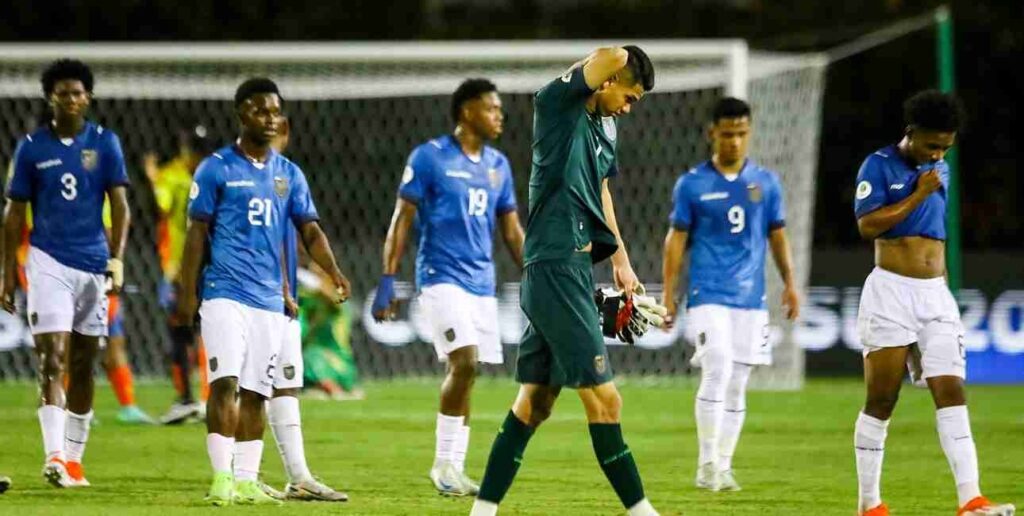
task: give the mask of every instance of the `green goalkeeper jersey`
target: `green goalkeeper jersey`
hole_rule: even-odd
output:
[[[591,245],[591,260],[595,263],[608,257],[617,250],[616,240],[604,217],[601,193],[603,180],[616,174],[616,126],[614,118],[587,112],[586,103],[593,92],[585,81],[582,67],[576,67],[543,87],[535,94],[532,166],[529,187],[529,215],[526,229],[524,259],[526,265],[541,261],[569,259]]]

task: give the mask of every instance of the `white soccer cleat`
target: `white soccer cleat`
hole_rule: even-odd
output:
[[[62,488],[74,487],[75,482],[68,473],[65,462],[57,458],[53,458],[46,463],[42,471],[42,475],[53,487]]]
[[[321,501],[340,502],[346,502],[350,499],[347,494],[336,490],[314,478],[295,483],[288,483],[285,489],[285,498],[293,500]]]
[[[698,489],[705,489],[713,491],[717,491],[720,489],[718,472],[714,463],[706,463],[698,467],[695,484]]]
[[[287,499],[285,493],[276,489],[265,482],[261,478],[257,480],[259,486],[263,493],[272,498],[278,500],[283,500]]]
[[[731,469],[729,470],[719,471],[717,480],[718,484],[718,491],[739,491],[742,489],[736,480]]]
[[[479,494],[480,486],[467,475],[463,472],[459,472],[459,479],[465,489],[469,495],[475,496]]]
[[[185,403],[175,402],[164,415],[160,417],[160,423],[166,425],[175,425],[184,423],[193,418],[205,418],[205,406],[199,403]]]
[[[445,462],[431,469],[430,474],[430,478],[435,487],[441,495],[450,496],[465,496],[471,494],[466,485],[464,485],[460,474],[451,462]]]

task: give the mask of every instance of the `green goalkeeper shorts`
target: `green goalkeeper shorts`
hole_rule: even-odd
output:
[[[523,272],[520,304],[529,321],[519,347],[516,375],[517,382],[575,388],[594,386],[609,382],[613,376],[600,326],[599,318],[593,295],[594,286],[590,253],[579,253],[571,259],[539,262],[528,265]]]

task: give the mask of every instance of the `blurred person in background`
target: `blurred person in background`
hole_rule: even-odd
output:
[[[167,324],[171,341],[170,353],[172,382],[179,397],[159,420],[164,424],[179,424],[189,420],[198,421],[205,418],[205,403],[210,391],[205,376],[205,351],[200,338],[193,332],[191,321],[179,321],[175,313],[180,287],[179,275],[188,221],[187,214],[188,197],[195,168],[215,148],[209,137],[207,127],[193,120],[183,123],[177,134],[177,154],[169,161],[161,165],[156,154],[151,152],[144,157],[143,167],[152,187],[158,211],[157,246],[162,272],[159,288],[160,303],[167,314]],[[199,363],[200,389],[198,402],[193,393],[191,383],[191,367]]]

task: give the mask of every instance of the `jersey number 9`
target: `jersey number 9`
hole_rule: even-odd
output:
[[[249,203],[248,219],[251,225],[256,226],[270,226],[271,222],[272,200],[265,198],[252,198]]]
[[[734,234],[742,232],[745,227],[745,212],[742,206],[738,205],[735,205],[728,210],[727,215],[729,221],[732,225],[730,232]]]
[[[481,188],[468,188],[468,194],[469,198],[468,205],[468,214],[472,216],[482,216],[487,212],[488,190]]]

